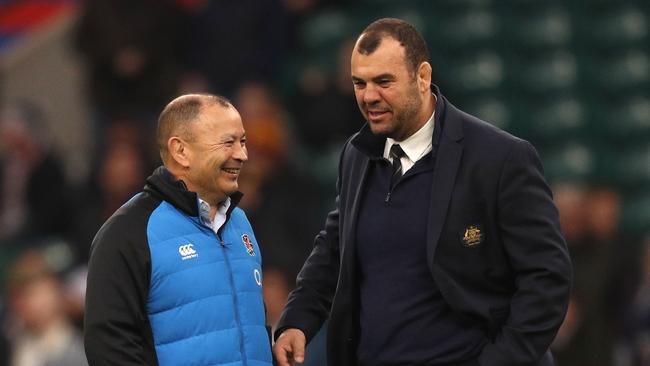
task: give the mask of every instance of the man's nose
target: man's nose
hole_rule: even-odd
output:
[[[381,97],[376,87],[371,85],[367,85],[363,95],[363,101],[367,104],[372,104],[378,102],[381,98]]]
[[[237,146],[233,155],[233,159],[244,161],[244,162],[248,160],[248,156],[246,146],[242,146],[241,144],[237,144]]]

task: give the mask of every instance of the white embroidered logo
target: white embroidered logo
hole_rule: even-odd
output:
[[[198,253],[196,251],[193,247],[194,245],[190,243],[189,244],[181,245],[178,250],[180,255],[182,256],[182,260],[185,260],[194,258],[198,257]]]
[[[260,271],[258,269],[254,269],[253,275],[254,273],[254,278],[258,286],[262,286],[262,282],[261,275]]]

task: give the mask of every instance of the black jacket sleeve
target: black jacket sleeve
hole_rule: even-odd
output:
[[[510,152],[500,175],[498,194],[498,223],[503,244],[514,273],[515,292],[511,299],[509,317],[496,336],[495,341],[484,348],[479,358],[481,366],[522,365],[534,365],[547,350],[564,318],[568,305],[572,275],[571,264],[566,244],[561,234],[557,210],[552,201],[552,195],[542,175],[542,167],[535,149],[527,142],[520,140]]]
[[[150,256],[146,239],[146,225],[140,217],[135,219],[118,211],[98,232],[91,247],[87,284],[84,332],[84,345],[89,365],[158,365],[154,350],[152,334],[146,311],[146,304],[150,275]]]

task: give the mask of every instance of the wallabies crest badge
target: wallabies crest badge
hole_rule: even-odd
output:
[[[483,231],[481,225],[471,225],[466,227],[461,234],[461,241],[465,247],[474,247],[483,242],[485,238],[484,232]]]

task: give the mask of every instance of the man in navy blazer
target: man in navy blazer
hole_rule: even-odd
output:
[[[540,159],[531,144],[455,108],[430,81],[432,72],[424,40],[413,26],[399,19],[381,19],[368,26],[358,38],[351,57],[352,79],[358,105],[368,123],[345,144],[340,161],[336,209],[328,215],[324,229],[316,238],[314,248],[301,271],[278,326],[274,354],[280,366],[292,365],[304,361],[304,348],[329,316],[328,363],[332,366],[362,365],[465,366],[554,365],[548,349],[566,313],[571,283],[571,264],[550,190],[543,177]]]

